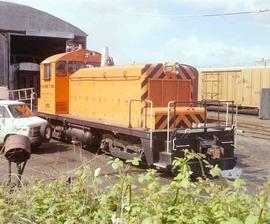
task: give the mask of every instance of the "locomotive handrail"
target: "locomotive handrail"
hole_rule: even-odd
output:
[[[167,153],[170,153],[169,145],[170,135],[170,123],[169,125],[170,121],[169,123],[170,119],[170,105],[175,103],[177,101],[170,101],[168,102],[167,113],[167,134],[166,149]]]
[[[236,104],[235,107],[236,107],[235,116],[235,120],[234,125],[235,129],[234,142],[234,147],[237,148],[237,136],[238,122],[238,117],[237,119],[238,115],[238,104]]]
[[[129,102],[129,123],[128,127],[131,128],[132,128],[131,119],[131,110],[132,102],[144,102],[146,103],[146,107],[144,108],[147,108],[147,103],[151,104],[150,105],[150,129],[149,127],[150,133],[150,150],[152,150],[153,133],[152,132],[153,118],[152,120],[153,114],[153,102],[150,100],[144,100],[130,99]],[[147,111],[146,109],[145,120],[145,128],[147,128]]]
[[[231,113],[231,123],[233,126],[234,122],[234,112],[233,108],[236,107],[236,112],[238,109],[238,105],[233,103],[235,102],[234,101],[218,100],[201,100],[206,102],[206,105],[210,103],[218,103],[218,119],[219,121],[220,105],[221,103],[225,103],[226,105],[226,125],[224,126],[228,126],[229,120],[229,111],[230,107],[232,108]]]
[[[69,78],[73,81],[89,80],[102,81],[105,79],[116,80],[136,80],[140,79],[141,76],[128,76],[124,75],[118,76],[111,76],[104,75],[100,76],[89,76],[73,77]]]
[[[170,141],[170,111],[173,104],[174,112],[174,116],[173,114],[174,120],[174,127],[175,125],[176,106],[178,104],[189,104],[193,105],[194,104],[198,104],[203,105],[204,109],[205,109],[204,114],[204,128],[206,132],[207,124],[207,107],[209,103],[212,103],[217,102],[218,104],[218,121],[219,119],[219,109],[220,103],[226,103],[227,108],[226,109],[226,121],[225,125],[226,127],[228,126],[229,114],[229,103],[231,103],[233,109],[234,105],[234,101],[229,101],[211,100],[203,100],[201,101],[170,101],[168,102],[167,113],[167,136],[166,149],[167,153],[170,153],[170,149],[169,145]],[[231,124],[234,125],[233,114],[234,114],[232,109],[232,117]],[[236,113],[238,109],[237,105],[236,104]]]
[[[199,101],[174,101],[174,115],[175,117],[176,109],[176,105],[179,104],[196,104],[203,105],[204,109],[205,107],[204,121],[205,119],[204,125],[205,123],[204,127],[206,127],[206,125],[207,115],[206,110],[209,105],[209,104],[213,103],[217,103],[218,105],[218,120],[221,120],[219,119],[220,107],[221,103],[225,103],[226,107],[226,125],[224,126],[228,126],[229,116],[229,107],[234,108],[235,104],[234,105],[234,101],[218,100],[203,100]],[[234,122],[234,112],[232,109],[231,114],[231,124],[235,123]]]
[[[226,103],[226,120],[225,124],[227,127],[228,123],[228,121],[229,117],[228,119],[229,109],[229,103]]]

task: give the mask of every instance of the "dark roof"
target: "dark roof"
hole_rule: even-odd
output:
[[[42,36],[51,37],[70,38],[74,38],[74,36],[79,36],[83,37],[87,36],[87,34],[75,26],[47,13],[33,8],[28,6],[7,2],[0,1],[0,30],[6,30],[11,31],[22,32],[30,36]]]

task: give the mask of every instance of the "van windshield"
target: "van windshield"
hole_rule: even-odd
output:
[[[32,117],[33,115],[32,111],[28,108],[26,104],[15,104],[13,105],[9,105],[8,107],[10,111],[14,118],[19,118]]]

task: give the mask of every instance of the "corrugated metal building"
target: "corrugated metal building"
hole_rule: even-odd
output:
[[[39,90],[39,63],[49,56],[58,53],[65,52],[67,45],[77,46],[79,45],[86,46],[86,40],[87,34],[78,28],[52,15],[30,7],[18,4],[0,1],[0,86],[6,86],[10,89],[14,89],[34,87],[38,94]]]

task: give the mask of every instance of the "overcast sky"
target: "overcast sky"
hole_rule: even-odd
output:
[[[177,18],[169,16],[157,16],[161,15],[193,15],[215,13],[220,13],[266,9],[270,9],[270,0],[105,0],[9,0],[13,2],[28,5],[49,13],[75,25],[88,33],[88,48],[101,51],[104,46],[108,46],[116,64],[144,63],[155,62],[176,61],[193,65],[197,67],[238,66],[254,65],[256,61],[262,58],[270,58],[270,12],[260,14],[220,17]]]

